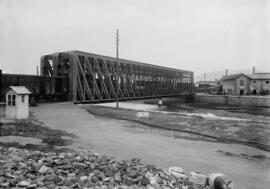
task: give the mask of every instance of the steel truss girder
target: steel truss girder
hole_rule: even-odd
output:
[[[74,102],[88,102],[111,101],[115,100],[117,98],[120,100],[125,100],[137,98],[143,98],[169,96],[173,96],[183,94],[193,94],[193,73],[188,71],[174,69],[125,60],[120,59],[118,63],[117,63],[115,58],[107,57],[104,56],[76,51],[69,51],[71,52],[55,53],[52,55],[47,55],[42,57],[41,62],[43,72],[40,72],[44,75],[58,75],[58,73],[68,73],[70,85],[69,96]],[[70,70],[58,70],[62,67],[58,67],[63,59],[67,60],[67,57],[69,57],[68,65],[70,65]],[[54,61],[52,66],[49,61]],[[62,55],[65,58],[61,58]]]

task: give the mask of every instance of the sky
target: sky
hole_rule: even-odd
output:
[[[116,29],[119,29],[120,39],[119,56],[121,58],[192,71],[197,75],[218,70],[251,70],[254,65],[257,71],[270,72],[270,0],[0,0],[0,68],[6,73],[35,74],[42,55],[71,50],[79,50],[114,57],[116,49]]]

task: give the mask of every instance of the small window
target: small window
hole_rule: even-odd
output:
[[[256,80],[253,80],[253,84],[256,84]]]
[[[8,95],[8,106],[15,106],[16,104],[16,95]]]
[[[269,80],[265,82],[267,83],[265,84],[269,84]]]
[[[244,86],[244,80],[240,80],[240,86]]]
[[[25,95],[22,95],[22,103],[26,102],[25,101]]]

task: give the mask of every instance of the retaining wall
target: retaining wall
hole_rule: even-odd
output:
[[[238,105],[241,106],[257,106],[270,107],[270,96],[238,96],[212,95],[195,95],[194,97],[194,101],[197,102],[209,103],[220,104]]]

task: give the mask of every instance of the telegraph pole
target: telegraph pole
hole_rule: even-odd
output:
[[[116,52],[117,66],[118,68],[119,62],[119,33],[117,28],[116,37]],[[119,108],[119,101],[118,97],[119,91],[119,81],[118,70],[116,70],[116,80],[117,84],[116,87],[117,87],[116,91],[117,89],[116,94],[116,108]]]
[[[37,76],[39,76],[39,67],[37,65],[36,68]]]
[[[204,73],[204,92],[206,95],[206,73]]]

